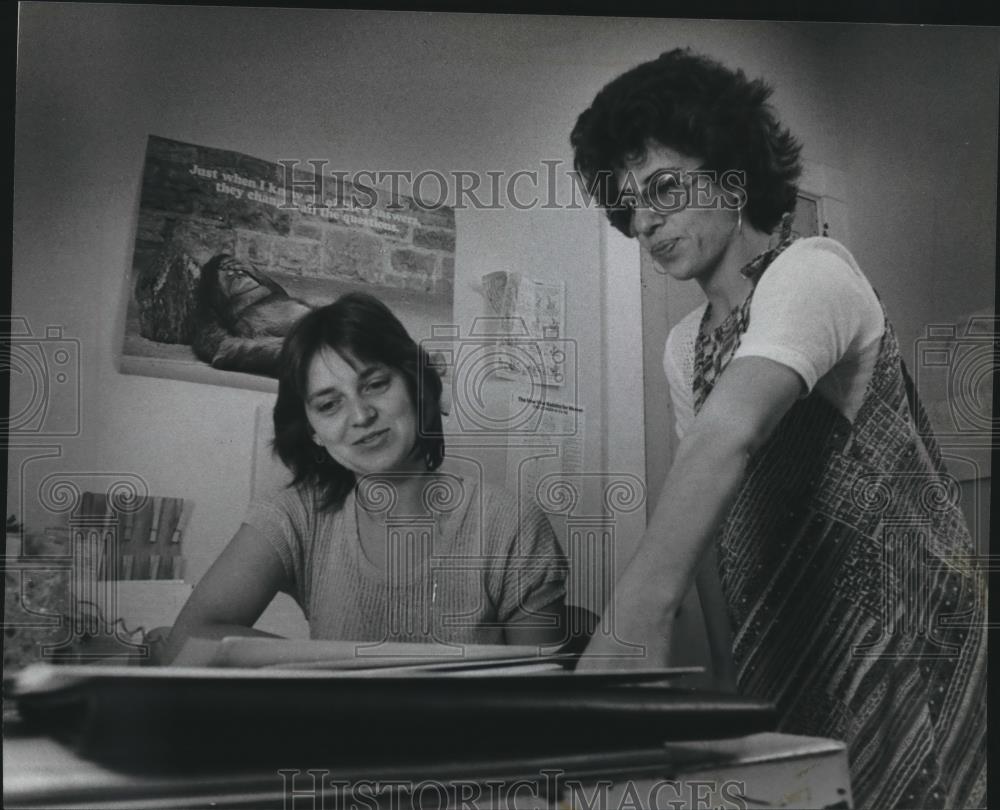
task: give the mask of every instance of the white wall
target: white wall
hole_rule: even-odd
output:
[[[931,413],[952,474],[961,480],[963,502],[973,535],[984,554],[989,548],[991,471],[988,449],[992,374],[997,362],[988,336],[962,340],[968,315],[978,312],[995,313],[997,150],[997,115],[1000,92],[1000,29],[960,27],[856,26],[844,32],[832,42],[830,69],[843,144],[852,250],[876,287],[896,328],[904,358]],[[952,348],[953,363],[948,369],[926,365],[920,342],[927,339],[929,326],[954,329],[962,346]],[[957,425],[950,415],[958,397],[962,411],[981,403],[981,419]],[[987,430],[972,431],[977,423]]]
[[[995,267],[998,67],[1000,60],[1000,33],[997,29],[860,26],[838,37],[831,52],[838,69],[830,71],[835,86],[851,205],[849,209],[852,248],[894,316],[900,340],[912,367],[913,343],[927,323],[937,320],[955,321],[967,313],[993,305]]]

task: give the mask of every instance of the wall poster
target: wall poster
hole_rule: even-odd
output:
[[[454,286],[455,219],[452,207],[426,205],[399,192],[393,195],[348,181],[342,173],[318,174],[307,160],[273,163],[235,152],[149,136],[146,151],[120,363],[123,372],[275,391],[275,360],[288,325],[310,308],[328,303],[344,293],[359,290],[376,295],[394,311],[417,341],[429,334],[433,324],[451,323]]]

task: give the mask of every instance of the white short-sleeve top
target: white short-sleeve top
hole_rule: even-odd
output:
[[[837,241],[823,236],[796,240],[777,257],[761,276],[751,299],[749,324],[732,359],[754,356],[767,358],[793,369],[804,382],[804,397],[815,389],[851,421],[856,417],[872,374],[885,328],[884,313],[874,290],[849,251]],[[682,438],[694,418],[693,392],[696,339],[707,302],[684,317],[668,334],[663,361],[675,412],[676,433]]]

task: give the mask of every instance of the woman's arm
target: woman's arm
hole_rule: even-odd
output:
[[[697,591],[705,623],[705,628],[710,652],[711,672],[715,688],[720,691],[735,692],[737,688],[735,668],[732,655],[732,631],[718,570],[718,554],[710,542],[696,576]]]
[[[284,584],[286,576],[284,567],[276,551],[258,531],[244,523],[222,553],[201,579],[178,616],[166,644],[164,659],[168,664],[174,659],[187,639],[193,637],[216,639],[231,635],[258,636],[272,636],[251,627]]]
[[[491,547],[503,549],[502,564],[493,569],[487,587],[498,608],[498,618],[504,624],[504,642],[509,645],[525,645],[556,646],[566,642],[566,615],[565,598],[568,563],[548,518],[532,498],[520,505],[511,493],[503,492],[501,497],[490,500],[486,518],[492,538]],[[495,561],[502,562],[498,554]]]
[[[653,668],[668,665],[673,618],[696,575],[704,553],[726,517],[744,479],[748,457],[767,440],[778,423],[804,389],[802,379],[787,366],[757,356],[734,359],[725,370],[679,446],[677,455],[645,532],[630,563],[618,579],[611,603],[604,609],[613,611],[600,626],[614,626],[614,638],[598,634],[588,646],[577,669],[628,668]],[[629,656],[616,641],[645,644],[645,656]]]

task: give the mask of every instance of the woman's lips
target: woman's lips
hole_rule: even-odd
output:
[[[670,254],[680,240],[680,238],[672,238],[657,243],[651,250],[652,255],[656,257],[664,257]]]
[[[354,443],[357,446],[367,447],[377,443],[388,433],[388,428],[367,434],[363,437]]]

